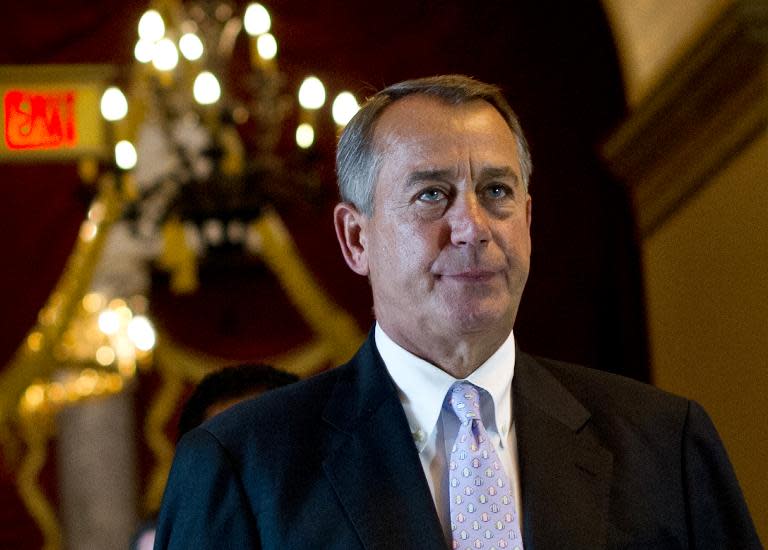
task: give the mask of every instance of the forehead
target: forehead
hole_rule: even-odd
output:
[[[518,163],[516,138],[503,117],[491,104],[483,100],[476,100],[456,105],[450,104],[438,98],[421,94],[415,94],[396,101],[383,112],[376,124],[374,132],[374,152],[385,160],[393,160],[393,155],[402,161],[404,156],[416,163],[419,159],[439,162],[441,156],[449,157],[462,156],[467,152],[473,156],[493,158],[494,162]]]

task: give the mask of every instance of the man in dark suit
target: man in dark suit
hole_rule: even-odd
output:
[[[340,139],[337,164],[342,201],[336,208],[334,220],[343,255],[352,270],[370,279],[377,323],[356,356],[344,366],[235,407],[187,434],[179,445],[164,500],[155,548],[325,548],[460,549],[761,548],[724,449],[707,415],[697,404],[621,377],[528,356],[516,347],[512,327],[528,273],[532,203],[527,187],[531,169],[530,155],[517,119],[496,88],[465,77],[453,76],[406,81],[374,95],[348,125]]]

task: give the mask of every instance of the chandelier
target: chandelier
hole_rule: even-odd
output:
[[[122,170],[133,170],[134,197],[126,214],[137,237],[150,241],[161,225],[174,246],[166,246],[171,264],[183,264],[185,259],[238,248],[257,254],[260,241],[247,225],[273,203],[290,194],[311,200],[319,191],[319,179],[312,155],[318,130],[320,113],[326,102],[326,87],[317,76],[307,75],[294,95],[284,92],[286,78],[277,65],[278,41],[271,31],[271,16],[263,4],[251,3],[242,15],[228,2],[200,2],[185,4],[165,2],[141,16],[134,53],[139,65],[135,68],[132,104],[142,111],[142,121],[134,130],[134,140],[120,139],[115,145],[115,162]],[[126,116],[128,101],[118,88],[111,88],[103,95],[102,110],[105,118],[116,122]],[[343,127],[359,107],[353,94],[344,91],[337,94],[330,110],[337,127]],[[233,53],[242,34],[246,34],[250,62],[245,68],[234,63]],[[193,276],[176,277],[176,289],[182,292],[194,288]],[[285,147],[285,135],[292,137],[294,152]]]
[[[148,306],[151,268],[158,266],[169,271],[171,289],[176,293],[193,293],[199,285],[198,265],[207,261],[224,262],[247,255],[262,257],[281,278],[289,297],[327,342],[341,338],[356,342],[354,323],[333,306],[307,294],[309,275],[292,250],[292,242],[273,206],[292,194],[311,201],[319,192],[319,179],[313,153],[323,115],[331,118],[340,130],[359,108],[355,96],[346,90],[337,93],[327,114],[327,88],[317,76],[307,74],[294,94],[285,91],[287,77],[278,66],[278,40],[271,32],[272,20],[265,6],[253,2],[240,14],[233,3],[217,1],[178,2],[160,0],[141,16],[126,93],[119,86],[108,86],[99,102],[114,149],[114,160],[97,179],[99,168],[80,163],[84,179],[98,180],[99,191],[83,223],[78,244],[58,288],[41,313],[37,328],[28,335],[24,353],[44,363],[51,354],[56,362],[68,365],[56,375],[30,385],[22,396],[21,411],[28,413],[51,411],[84,397],[121,391],[138,366],[150,364],[156,337]],[[323,309],[336,313],[337,323],[312,313]],[[245,64],[232,54],[246,46]],[[90,269],[90,288],[82,283]],[[345,354],[347,345],[334,344]]]

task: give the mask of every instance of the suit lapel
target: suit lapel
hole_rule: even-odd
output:
[[[607,518],[612,467],[612,454],[601,446],[594,437],[589,425],[590,414],[550,373],[547,369],[525,354],[519,352],[513,385],[516,433],[518,442],[524,521],[524,540],[526,549],[541,548],[597,549],[606,547]]]
[[[434,505],[408,425],[394,386],[373,344],[371,334],[335,388],[323,418],[339,431],[339,443],[323,464],[325,472],[365,548],[369,549],[390,548],[417,548],[445,550],[446,546]]]

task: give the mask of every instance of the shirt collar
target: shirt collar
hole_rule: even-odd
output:
[[[437,423],[445,396],[451,386],[457,379],[426,361],[416,356],[395,343],[376,322],[374,335],[377,348],[390,375],[398,388],[398,393],[417,447],[420,453]],[[505,444],[511,425],[511,386],[514,373],[515,355],[515,344],[513,331],[490,358],[488,359],[466,379],[485,391],[491,397],[494,414],[495,427],[501,438],[501,446]]]

